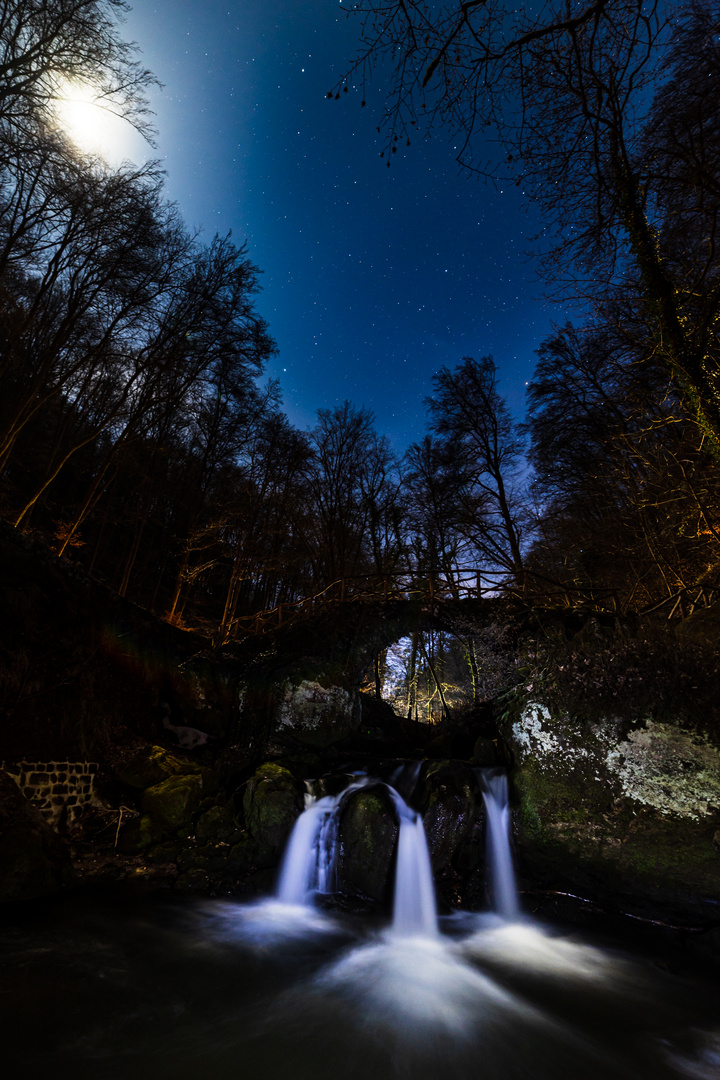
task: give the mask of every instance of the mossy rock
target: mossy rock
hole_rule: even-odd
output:
[[[153,845],[145,851],[144,856],[149,862],[156,863],[176,863],[181,849],[180,843],[177,840],[173,841],[166,841]]]
[[[141,810],[168,832],[189,825],[199,805],[202,793],[202,778],[198,774],[173,776],[147,789],[142,796]]]
[[[287,769],[272,762],[261,765],[248,782],[243,799],[243,806],[246,826],[254,841],[261,861],[258,865],[273,865],[272,860],[276,861],[284,848],[295,821],[304,808],[303,788]]]
[[[255,847],[250,837],[247,837],[232,846],[229,850],[225,861],[226,873],[230,876],[240,876],[246,873],[252,868],[256,866],[255,857]]]
[[[349,796],[342,810],[339,832],[342,854],[339,871],[341,889],[367,896],[379,901],[389,900],[394,855],[399,831],[394,809],[384,788],[362,789]]]
[[[178,868],[182,873],[191,870],[201,870],[206,871],[208,867],[209,861],[208,857],[200,851],[195,846],[189,846],[181,849],[178,854],[177,861]]]
[[[201,868],[192,868],[178,875],[176,883],[176,888],[192,892],[200,892],[204,893],[210,891],[212,884],[211,878],[207,871]]]
[[[673,725],[648,720],[628,730],[610,722],[591,725],[570,717],[552,716],[546,707],[530,706],[513,725],[512,746],[516,762],[512,782],[517,811],[515,818],[521,876],[533,887],[568,890],[609,905],[670,921],[714,919],[720,874],[720,856],[712,841],[720,822],[720,752],[704,735]]]
[[[196,825],[196,836],[199,842],[204,841],[228,841],[238,830],[238,825],[232,805],[227,804],[212,806],[198,818]]]
[[[114,771],[117,779],[122,783],[134,788],[143,789],[157,785],[172,776],[199,773],[199,768],[193,763],[185,762],[162,747],[153,745],[141,749],[128,761],[116,767]]]
[[[123,854],[138,854],[146,851],[158,843],[163,834],[163,828],[158,822],[148,814],[143,814],[132,819],[122,829],[118,843],[118,850]]]

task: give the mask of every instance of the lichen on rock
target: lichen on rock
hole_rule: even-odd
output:
[[[560,760],[566,759],[569,754],[573,759],[587,758],[589,753],[585,740],[587,736],[587,726],[566,716],[556,718],[552,716],[546,705],[536,702],[528,702],[512,727],[513,744],[520,758],[532,757],[540,768],[555,768]]]
[[[303,680],[297,686],[287,685],[277,712],[277,729],[279,734],[290,734],[300,741],[313,746],[325,747],[340,740],[356,730],[360,722],[360,711],[352,695],[340,686],[326,687],[315,681]]]
[[[528,703],[506,733],[515,762],[512,779],[517,806],[516,835],[525,872],[553,887],[581,892],[601,887],[605,895],[644,897],[696,916],[714,908],[720,866],[712,840],[720,822],[720,750],[707,735],[681,726],[648,718],[628,724],[611,717],[594,721],[559,713],[554,715],[545,704]]]
[[[688,731],[672,725],[648,720],[644,727],[631,731],[625,740],[609,746],[605,759],[609,770],[619,779],[624,795],[656,810],[663,815],[673,814],[697,820],[720,809],[720,750],[709,742],[707,735]]]

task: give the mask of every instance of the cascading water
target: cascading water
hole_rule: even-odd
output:
[[[29,916],[0,934],[0,992],[7,1018],[2,1057],[12,1076],[68,1075],[83,1080],[101,1075],[108,1080],[155,1080],[159,1073],[188,1080],[231,1080],[248,1069],[268,1080],[335,1080],[340,1073],[355,1080],[444,1080],[526,1080],[716,1080],[720,1075],[720,1001],[706,980],[693,989],[686,971],[679,981],[653,964],[639,966],[611,952],[548,932],[528,920],[511,921],[517,907],[511,873],[505,776],[493,770],[481,777],[494,849],[491,859],[496,905],[507,918],[474,916],[446,936],[437,931],[432,876],[421,818],[390,788],[399,823],[394,921],[389,933],[378,934],[374,923],[363,932],[361,920],[338,920],[309,904],[312,892],[332,888],[341,809],[356,783],[337,796],[316,798],[310,794],[287,851],[277,897],[254,904],[190,900],[181,906],[135,898],[136,910],[123,892],[115,908],[82,894],[41,916]]]
[[[437,933],[437,910],[431,863],[421,815],[411,809],[393,788],[388,787],[398,814],[399,828],[393,910],[392,935],[397,936],[412,936],[435,937]]]
[[[510,823],[507,776],[504,770],[496,768],[484,768],[475,770],[481,786],[486,813],[487,827],[487,861],[490,872],[489,883],[495,911],[504,918],[510,920],[517,919],[520,912],[510,842]]]
[[[281,867],[276,897],[281,903],[303,905],[310,904],[315,893],[326,894],[334,891],[336,884],[336,870],[338,851],[338,833],[340,812],[344,799],[354,791],[366,785],[368,779],[364,778],[346,787],[339,795],[317,798],[308,793],[305,798],[307,807],[297,820],[290,837]]]
[[[367,777],[346,787],[339,795],[315,798],[309,792],[306,796],[306,808],[297,821],[291,834],[281,868],[276,899],[282,903],[306,906],[310,904],[314,895],[332,893],[336,886],[336,871],[339,848],[338,836],[340,813],[344,802],[350,794],[371,782]],[[395,806],[399,825],[392,926],[392,935],[436,937],[437,933],[437,913],[431,864],[421,815],[411,809],[399,793],[391,785],[386,785]],[[412,779],[417,780],[417,768]]]
[[[390,786],[406,800],[411,799],[417,786],[423,762],[420,759],[408,762],[404,762],[396,767],[390,777]]]

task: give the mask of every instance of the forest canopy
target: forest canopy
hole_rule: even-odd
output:
[[[275,345],[255,306],[260,271],[229,235],[205,241],[190,232],[167,197],[158,164],[110,166],[76,147],[58,126],[51,103],[59,79],[88,79],[118,112],[151,138],[147,92],[153,80],[122,37],[117,0],[50,0],[0,4],[0,493],[0,512],[10,525],[39,536],[117,591],[179,624],[202,628],[220,642],[248,630],[262,611],[279,620],[308,596],[349,599],[356,595],[506,596],[525,606],[562,605],[604,612],[639,613],[691,602],[717,588],[720,557],[720,444],[718,212],[720,208],[720,58],[718,6],[703,0],[687,5],[618,0],[512,9],[501,3],[360,2],[352,16],[365,15],[362,50],[347,79],[368,79],[383,53],[394,60],[387,112],[388,153],[428,124],[463,133],[461,159],[477,171],[510,173],[542,210],[548,228],[542,249],[548,290],[575,301],[578,321],[557,328],[540,346],[525,419],[519,423],[504,401],[496,362],[481,351],[437,372],[428,388],[426,434],[398,455],[366,409],[347,402],[318,412],[314,426],[300,431],[283,414],[278,385],[260,380]],[[502,160],[486,166],[477,159],[489,124],[502,142]]]

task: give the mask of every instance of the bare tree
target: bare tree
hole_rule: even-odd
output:
[[[655,0],[601,0],[583,5],[561,0],[538,6],[512,6],[500,0],[451,0],[437,4],[418,0],[363,0],[355,7],[365,18],[362,50],[348,77],[368,78],[378,57],[390,57],[393,69],[387,109],[388,152],[425,124],[446,123],[460,139],[459,160],[488,174],[513,179],[540,205],[547,227],[544,243],[545,266],[552,292],[594,305],[633,290],[651,333],[654,351],[678,386],[704,437],[720,458],[720,384],[716,330],[720,296],[716,285],[718,184],[717,135],[720,112],[719,48],[716,6],[709,0],[686,3]],[[504,159],[485,165],[476,155],[488,147],[481,135],[492,125]]]
[[[52,111],[57,95],[69,81],[91,85],[100,105],[129,121],[148,138],[152,137],[146,92],[158,80],[138,63],[136,46],[123,40],[118,28],[127,5],[121,0],[3,0],[0,4],[0,146],[8,128],[25,140],[38,123],[52,124]]]
[[[448,455],[454,458],[459,473],[458,502],[454,516],[458,527],[468,543],[487,568],[506,570],[518,583],[522,583],[524,566],[523,551],[524,505],[520,470],[523,441],[504,401],[497,390],[496,368],[492,358],[486,357],[478,361],[467,357],[453,370],[444,367],[433,379],[435,393],[427,399],[431,428],[444,444]]]

